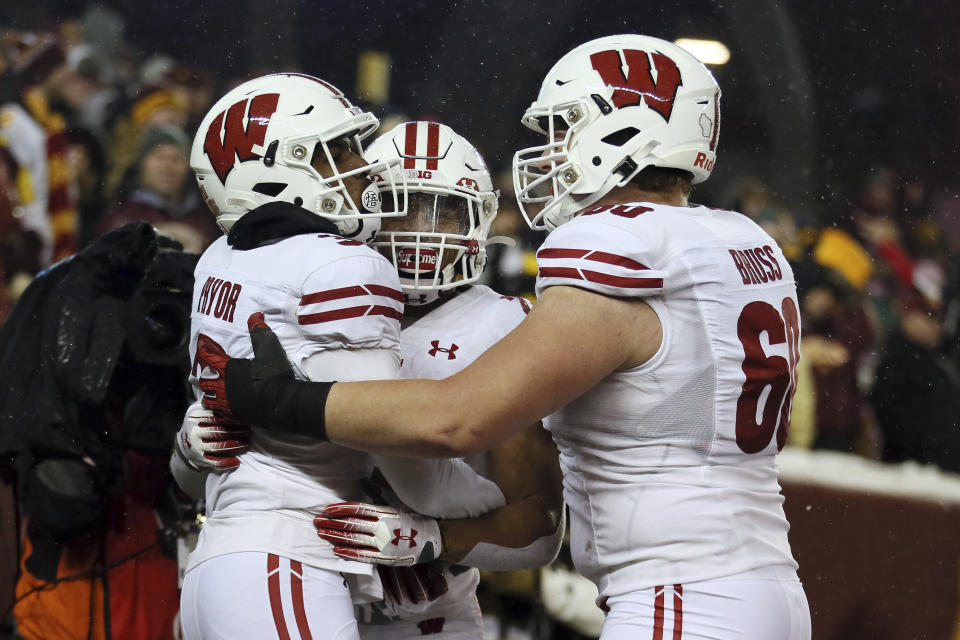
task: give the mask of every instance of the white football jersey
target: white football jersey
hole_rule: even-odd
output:
[[[262,312],[284,348],[298,377],[305,378],[301,363],[322,350],[346,348],[380,348],[394,351],[399,362],[400,320],[404,305],[397,273],[386,259],[362,243],[327,234],[303,234],[250,250],[232,250],[223,236],[207,249],[196,267],[191,328],[192,385],[212,371],[196,358],[198,340],[212,341],[231,357],[253,356],[246,320],[253,312]],[[359,484],[373,469],[369,457],[362,452],[298,436],[280,435],[253,428],[250,452],[240,456],[240,466],[230,473],[210,474],[206,487],[207,518],[190,561],[190,568],[208,558],[233,552],[265,551],[321,568],[370,575],[372,566],[334,557],[330,543],[318,539],[312,517],[330,503],[365,499]]]
[[[726,210],[637,203],[592,208],[551,233],[538,253],[538,296],[549,286],[573,286],[612,296],[644,299],[659,316],[663,332],[662,347],[645,365],[609,375],[590,391],[544,420],[558,445],[571,526],[571,551],[578,570],[596,583],[602,596],[613,596],[650,587],[711,579],[770,565],[796,566],[790,551],[774,457],[786,440],[798,357],[799,320],[796,290],[791,268],[773,239],[744,215]]]
[[[483,285],[472,285],[407,327],[401,332],[401,349],[402,353],[401,378],[443,379],[459,372],[511,331],[523,320],[530,308],[530,303],[523,298],[503,296]],[[460,604],[474,599],[479,577],[478,569],[458,567],[456,572],[444,571],[449,590],[445,595],[430,603],[410,606],[389,613],[406,621],[442,617],[442,613],[449,609],[457,609]],[[478,474],[487,477],[486,454],[479,454],[465,459]],[[358,621],[365,623],[386,622],[365,606],[358,614]]]

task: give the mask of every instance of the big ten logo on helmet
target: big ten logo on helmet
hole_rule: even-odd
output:
[[[208,129],[203,148],[220,180],[223,183],[237,161],[243,162],[260,158],[252,151],[255,145],[262,146],[270,119],[276,110],[279,98],[278,93],[269,93],[242,100],[231,106],[228,110],[217,115]],[[244,125],[244,115],[248,122]]]
[[[473,179],[465,177],[461,177],[456,183],[456,185],[477,191],[479,191],[479,187],[477,181]]]
[[[590,56],[591,64],[606,84],[615,89],[612,98],[615,107],[622,108],[639,105],[642,97],[645,105],[661,115],[665,121],[669,121],[678,89],[682,82],[680,71],[675,61],[662,53],[624,49],[622,61],[619,50],[608,50],[595,53]],[[628,74],[624,75],[623,68],[624,61],[628,69]],[[656,78],[652,75],[655,68]]]
[[[424,179],[428,180],[433,178],[433,172],[429,170],[411,169],[406,169],[405,174],[408,179]]]

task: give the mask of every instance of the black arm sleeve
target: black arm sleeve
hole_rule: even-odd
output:
[[[299,380],[288,377],[273,377],[261,379],[254,375],[253,360],[233,359],[226,363],[225,387],[230,408],[239,423],[284,433],[308,436],[326,441],[325,404],[333,382],[314,382]]]

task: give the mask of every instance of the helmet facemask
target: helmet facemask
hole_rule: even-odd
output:
[[[422,186],[413,188],[408,194],[406,206],[407,214],[404,219],[389,222],[372,245],[390,260],[399,273],[407,304],[422,304],[436,299],[438,292],[476,282],[482,273],[486,257],[484,244],[491,220],[491,203],[478,194],[454,191],[449,189]],[[392,204],[390,195],[384,195],[384,206]]]
[[[405,205],[406,181],[402,173],[393,171],[400,162],[388,159],[352,168],[343,167],[338,160],[344,150],[353,153],[358,159],[363,157],[361,132],[353,131],[341,136],[329,137],[312,136],[302,143],[314,142],[314,150],[310,162],[302,163],[299,168],[308,173],[312,173],[321,186],[316,192],[315,201],[305,208],[334,221],[343,235],[350,237],[361,234],[372,237],[379,229],[381,217],[401,217],[406,215]],[[370,182],[355,198],[348,184],[355,178],[364,179]],[[389,197],[390,205],[384,207],[384,196]]]
[[[485,265],[487,235],[498,208],[498,197],[483,159],[472,145],[448,126],[433,122],[420,121],[401,124],[377,139],[366,149],[365,158],[373,164],[393,157],[403,164],[392,172],[400,175],[405,185],[388,192],[386,181],[377,181],[383,208],[407,212],[406,217],[389,221],[372,246],[389,259],[399,273],[406,304],[425,304],[437,299],[439,292],[476,282],[481,276]]]
[[[551,229],[557,225],[548,226],[547,219],[570,212],[566,219],[571,218],[579,206],[574,199],[575,190],[581,182],[582,173],[570,159],[570,150],[573,137],[586,125],[587,106],[579,101],[554,106],[538,111],[529,110],[523,121],[530,128],[546,136],[546,144],[530,146],[515,153],[513,164],[514,187],[520,210],[532,230]]]

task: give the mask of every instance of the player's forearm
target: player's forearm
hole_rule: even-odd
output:
[[[502,427],[513,423],[498,423],[494,413],[474,396],[457,392],[448,380],[398,380],[400,381],[336,383],[331,389],[325,407],[326,436],[333,443],[372,452],[417,457],[457,457],[487,450],[509,435]]]
[[[528,547],[540,539],[555,533],[560,521],[561,509],[552,509],[547,506],[548,500],[542,496],[534,495],[508,504],[501,508],[477,518],[458,520],[443,520],[439,521],[443,544],[442,558],[451,562],[459,562],[479,544],[484,543],[510,549],[520,550]]]
[[[374,460],[393,490],[403,503],[418,513],[436,518],[465,518],[474,517],[505,505],[505,498],[500,488],[492,481],[479,475],[465,462],[459,459],[416,459],[374,455]]]

